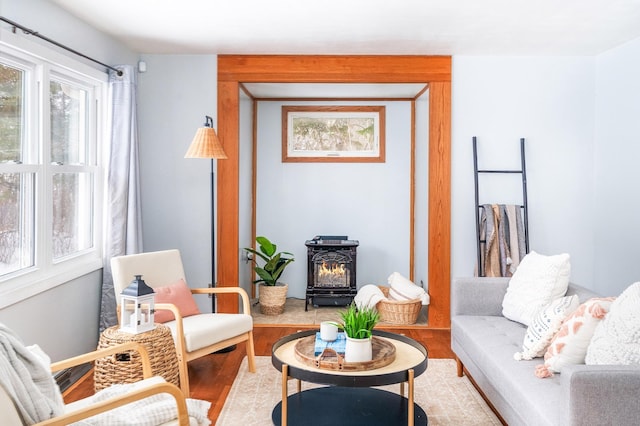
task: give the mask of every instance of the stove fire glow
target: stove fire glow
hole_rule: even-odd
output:
[[[348,285],[348,269],[346,268],[344,263],[322,261],[322,263],[318,266],[317,275],[317,285],[322,286],[341,286]]]

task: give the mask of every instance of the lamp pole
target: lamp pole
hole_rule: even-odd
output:
[[[215,244],[215,188],[214,165],[214,160],[212,157],[211,160],[210,179],[211,211],[210,209],[211,215],[211,287],[214,288],[216,287],[216,269],[215,265],[216,261]],[[216,313],[216,295],[212,293],[212,313]]]

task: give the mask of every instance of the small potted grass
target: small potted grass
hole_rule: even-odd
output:
[[[359,307],[353,302],[345,311],[340,313],[341,319],[340,327],[344,330],[347,339],[345,351],[345,362],[364,362],[372,360],[372,330],[379,321],[379,314],[375,308]]]

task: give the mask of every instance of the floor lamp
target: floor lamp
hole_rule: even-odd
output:
[[[214,167],[214,161],[218,159],[228,159],[225,153],[221,143],[213,127],[213,121],[210,116],[206,116],[204,126],[198,129],[184,158],[206,158],[211,159],[210,184],[211,208],[211,286],[216,288],[216,274],[215,265],[216,261],[215,248],[215,190]],[[216,313],[216,297],[212,294],[212,312]]]

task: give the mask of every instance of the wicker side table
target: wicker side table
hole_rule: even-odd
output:
[[[161,376],[168,382],[180,386],[178,361],[173,338],[170,330],[166,325],[156,324],[156,328],[150,331],[138,334],[132,334],[119,331],[118,325],[111,327],[103,331],[99,339],[98,349],[110,347],[119,344],[132,341],[142,343],[149,353],[151,368],[153,375]],[[94,380],[95,392],[114,384],[132,383],[143,379],[142,364],[140,354],[135,351],[125,351],[125,352],[96,360],[94,368]]]

